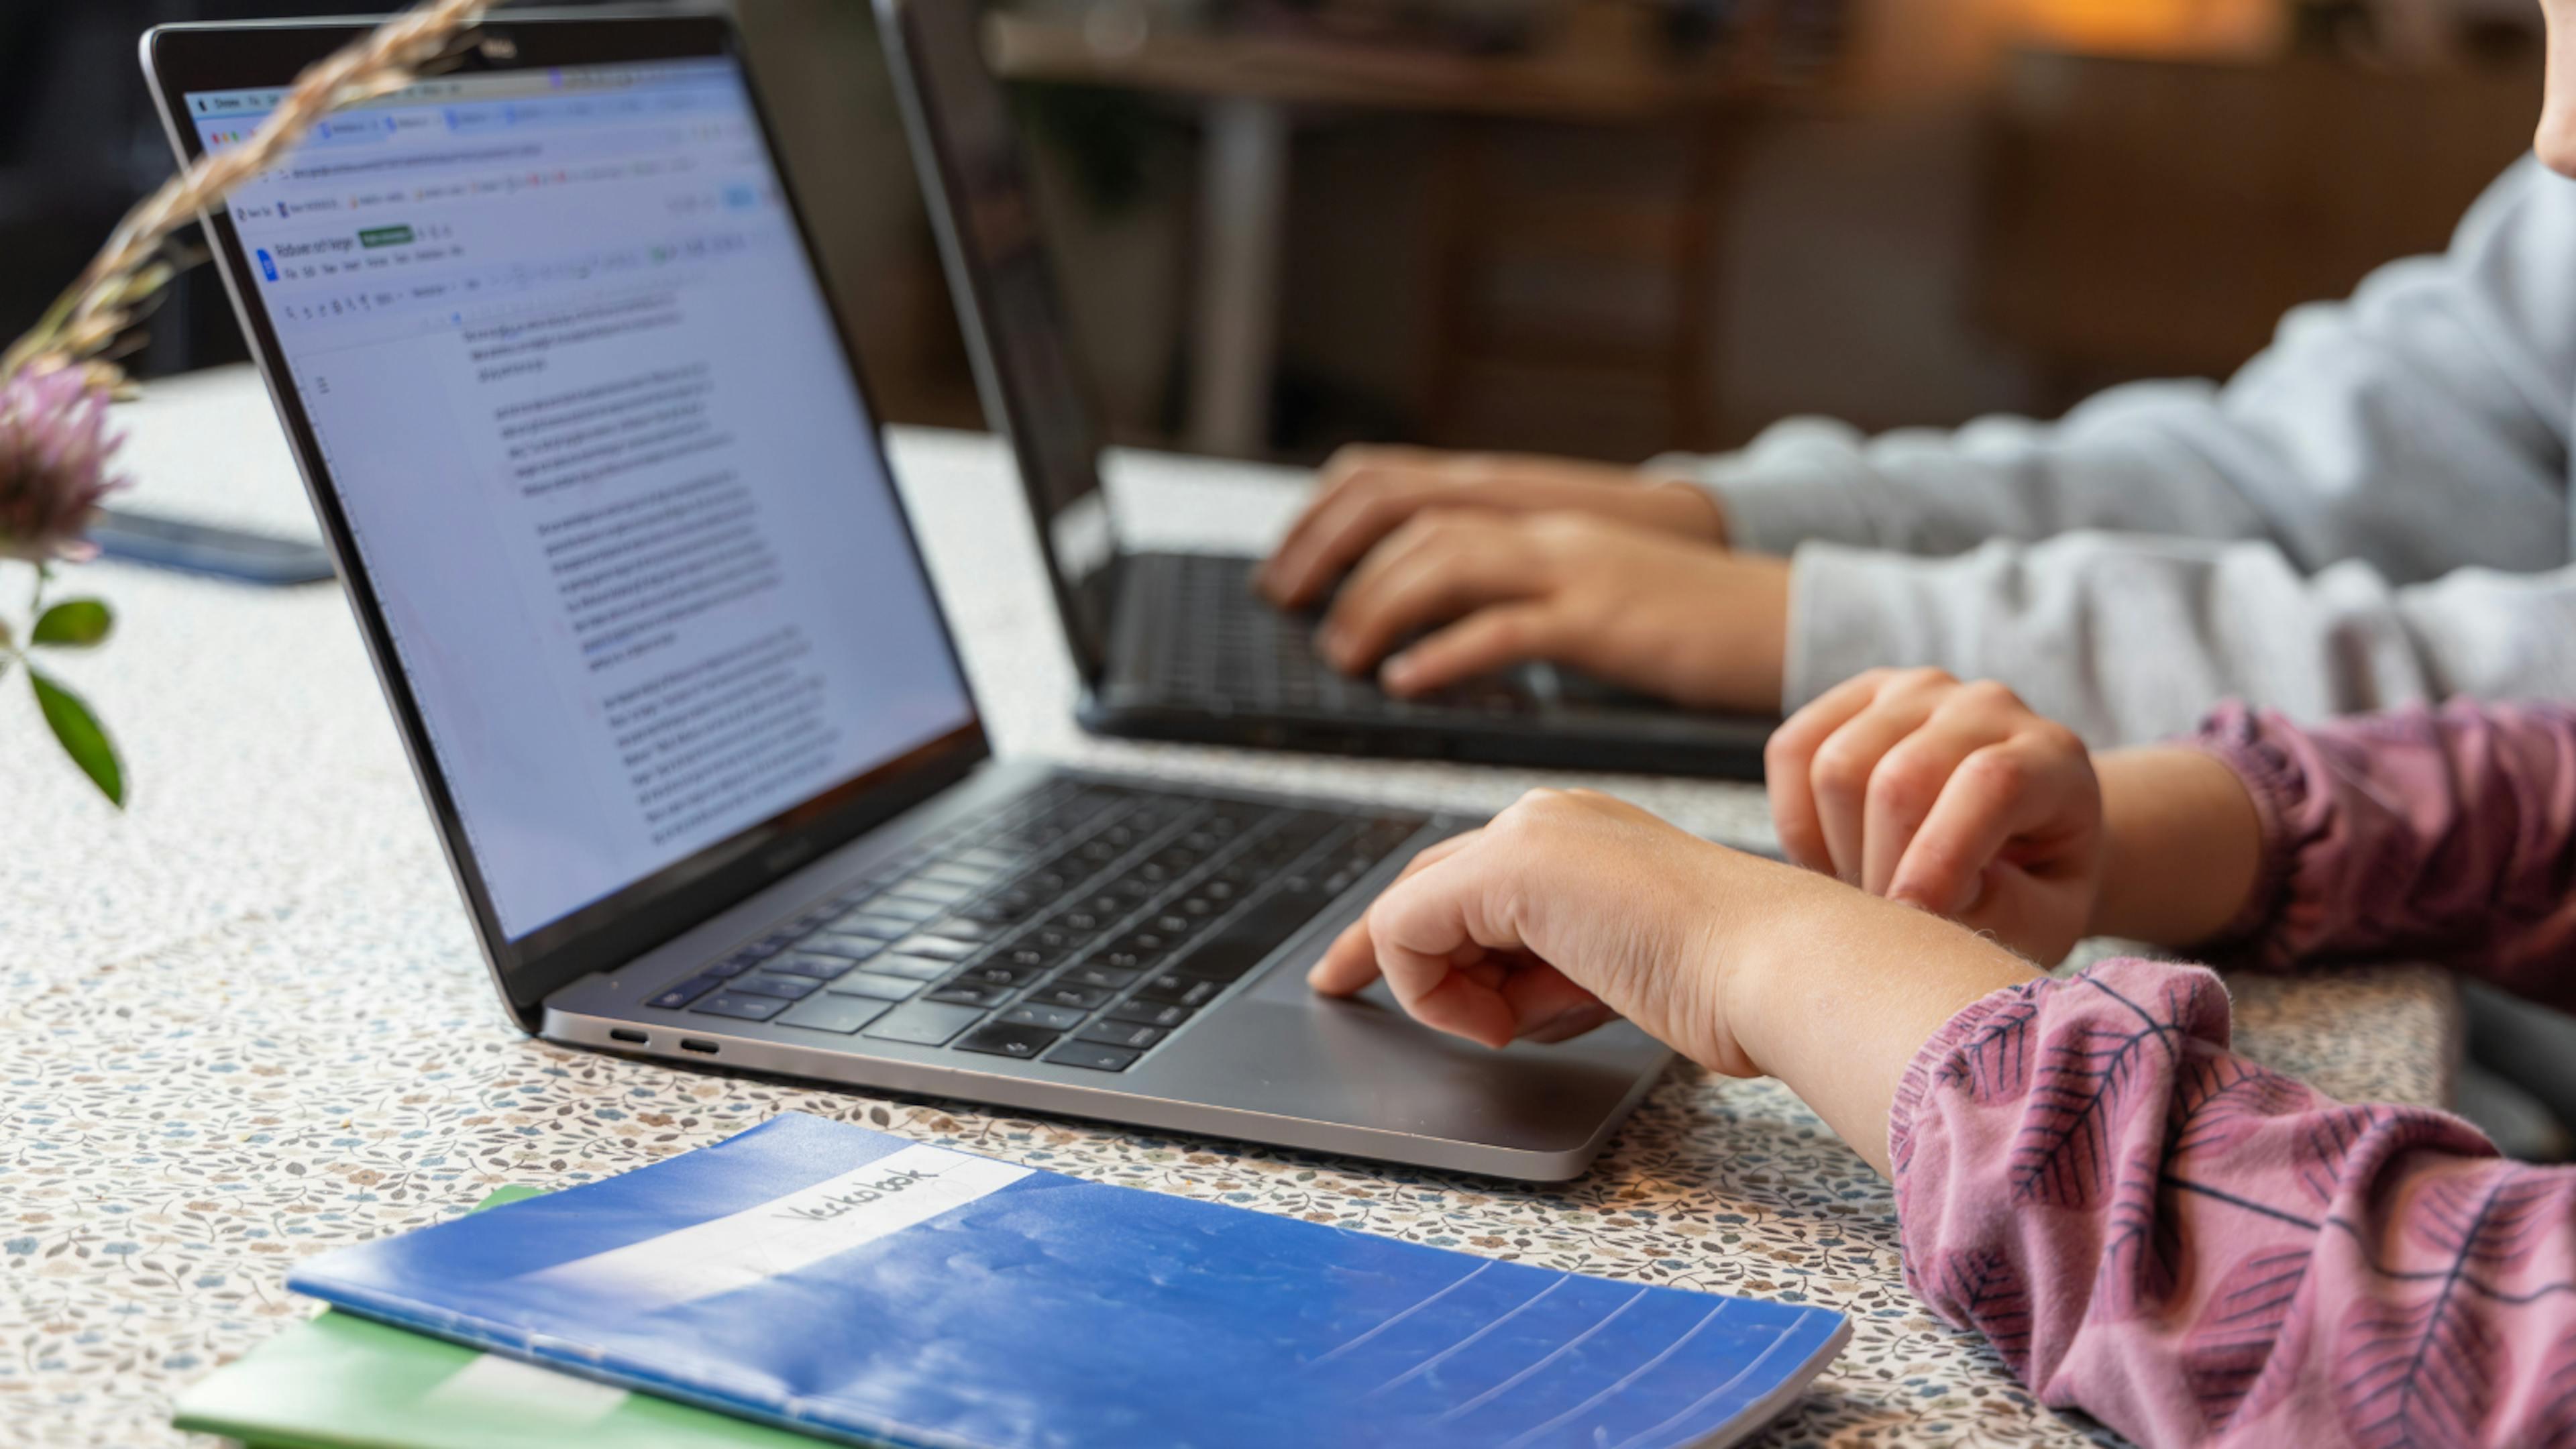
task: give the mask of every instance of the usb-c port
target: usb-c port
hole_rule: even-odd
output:
[[[646,1033],[622,1028],[613,1028],[608,1032],[612,1040],[622,1042],[642,1045],[649,1044],[649,1037]]]
[[[681,1038],[679,1044],[683,1050],[708,1054],[717,1054],[720,1049],[716,1043],[700,1039]]]

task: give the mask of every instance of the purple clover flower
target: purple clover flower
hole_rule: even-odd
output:
[[[92,387],[79,369],[65,368],[41,373],[21,373],[0,382],[0,555],[36,562],[86,558],[96,551],[83,537],[104,496],[125,481],[108,473],[108,464],[124,439],[108,429],[109,396],[104,389]]]

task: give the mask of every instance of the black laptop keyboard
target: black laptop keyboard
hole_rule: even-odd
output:
[[[1154,677],[1184,697],[1242,710],[1402,719],[1452,714],[1463,708],[1494,715],[1528,714],[1538,705],[1527,689],[1508,679],[1479,680],[1420,700],[1395,699],[1367,680],[1344,675],[1318,657],[1312,638],[1318,620],[1271,607],[1251,592],[1252,559],[1201,554],[1144,554],[1131,557],[1131,566],[1169,571],[1169,581],[1148,579],[1135,597],[1173,601],[1146,619],[1146,646]]]
[[[1058,782],[990,817],[922,842],[860,886],[648,1000],[650,1006],[1110,1072],[1122,1071],[1167,1039],[1425,823],[1422,816],[1350,814],[1210,799],[1087,782]]]

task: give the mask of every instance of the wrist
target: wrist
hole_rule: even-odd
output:
[[[1710,844],[1712,879],[1696,975],[1714,985],[1705,995],[1714,1003],[1708,1048],[1688,1052],[1704,1067],[1738,1077],[1778,1076],[1792,1033],[1784,1028],[1808,1008],[1800,988],[1799,963],[1814,953],[1816,926],[1832,918],[1842,886],[1830,878]]]
[[[2105,845],[2101,875],[2088,933],[2183,948],[2217,938],[2243,916],[2257,886],[2262,864],[2262,821],[2246,783],[2218,757],[2188,747],[2153,747],[2110,752],[2096,761],[2103,799]]]
[[[2039,971],[2014,953],[1937,917],[1872,897],[1813,873],[1773,865],[1780,877],[1763,879],[1725,937],[1721,957],[1727,1035],[1748,1071],[1781,1080],[1878,1169],[1885,1173],[1889,1116],[1904,1075],[1922,1046],[1959,1013],[1995,991],[2031,980]]]
[[[1784,712],[1793,564],[1787,558],[1729,553],[1718,561],[1734,575],[1724,618],[1732,620],[1730,658],[1716,662],[1732,677],[1736,687],[1716,702],[1720,707],[1753,713]]]
[[[1671,533],[1723,548],[1727,545],[1728,531],[1723,506],[1712,491],[1684,479],[1650,479],[1646,480],[1645,495],[1653,501],[1656,524]]]

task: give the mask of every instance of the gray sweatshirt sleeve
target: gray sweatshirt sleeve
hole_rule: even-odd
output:
[[[2401,587],[2359,560],[2308,574],[2271,545],[2078,532],[2035,546],[1998,540],[1963,556],[1934,560],[1810,543],[1795,553],[1786,707],[1797,708],[1842,679],[1874,665],[1938,665],[1966,678],[1997,678],[2098,746],[2146,741],[2189,730],[2212,702],[2232,696],[2310,720],[2458,694],[2491,700],[2576,696],[2576,567],[2529,574],[2465,567],[2431,583]]]
[[[2447,254],[2397,263],[2373,275],[2348,302],[2302,308],[2285,320],[2274,344],[2227,384],[2149,383],[2109,390],[2052,425],[1996,418],[1952,432],[1901,432],[1870,440],[1835,424],[1793,420],[1729,458],[1658,460],[1699,480],[1719,498],[1737,546],[1782,554],[1809,540],[1923,555],[1957,554],[1993,539],[2035,540],[2083,529],[2138,531],[2186,538],[2265,540],[2303,572],[2357,559],[2394,584],[2414,584],[2469,565],[2531,572],[2569,562],[2568,429],[2576,404],[2576,186],[2527,159],[2510,170],[2471,211]]]

